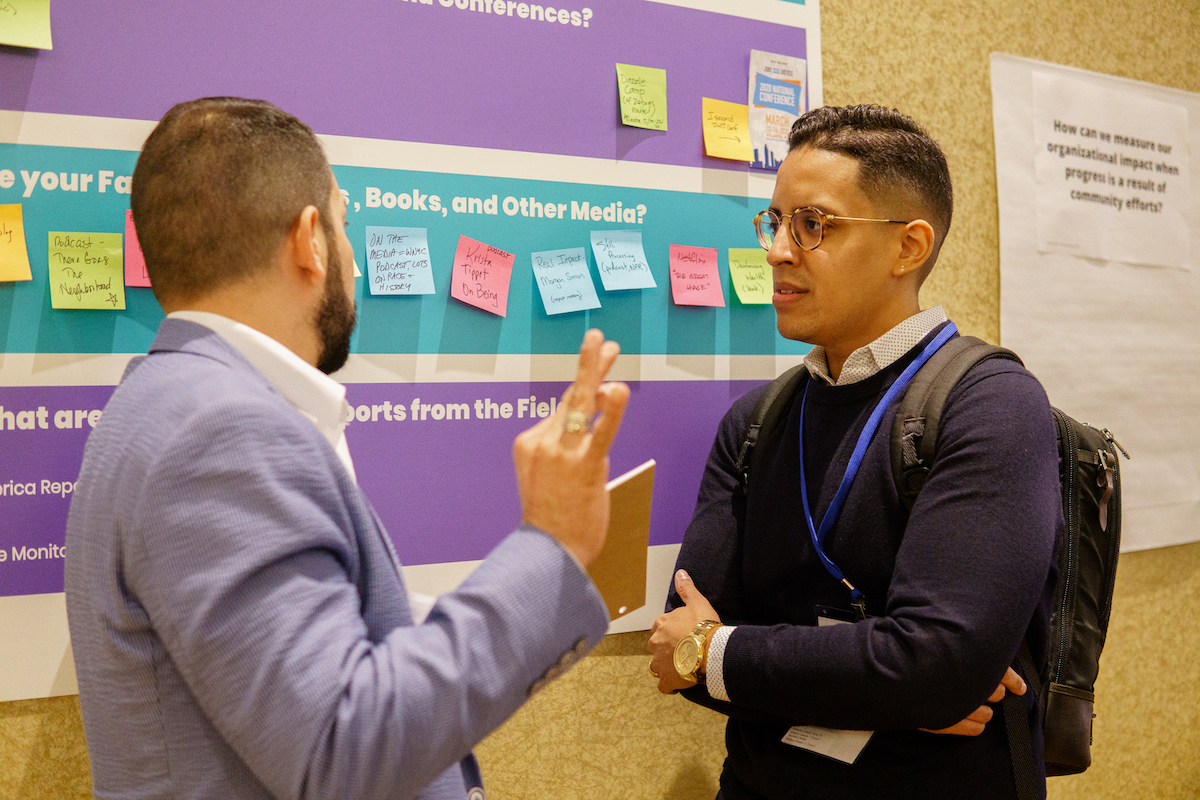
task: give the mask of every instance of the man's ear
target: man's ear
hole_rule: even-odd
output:
[[[899,261],[893,269],[893,276],[916,273],[930,256],[933,250],[935,239],[935,233],[931,225],[925,219],[918,219],[906,224],[899,252]]]
[[[295,271],[303,283],[314,285],[323,285],[326,278],[328,243],[325,239],[324,231],[320,223],[320,212],[315,206],[309,205],[302,211],[287,237],[285,248],[288,263]]]

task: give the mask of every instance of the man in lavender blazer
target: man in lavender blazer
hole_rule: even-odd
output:
[[[304,124],[266,103],[224,98],[185,103],[172,109],[147,140],[133,179],[132,206],[156,297],[169,313],[148,355],[132,361],[89,441],[68,522],[66,582],[69,621],[97,798],[483,798],[473,746],[598,641],[608,625],[604,604],[583,568],[600,550],[607,524],[607,453],[629,395],[626,386],[602,383],[618,349],[593,330],[584,340],[578,376],[558,413],[518,437],[514,452],[524,520],[456,591],[440,597],[424,623],[414,626],[398,561],[382,526],[356,482],[343,431],[344,389],[324,375],[345,361],[354,320],[352,249],[344,233],[344,203],[318,143]]]

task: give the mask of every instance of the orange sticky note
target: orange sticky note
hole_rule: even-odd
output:
[[[151,283],[146,268],[143,254],[137,237],[131,210],[127,209],[125,217],[124,252],[124,282],[126,286],[139,287],[150,287]]]
[[[669,267],[673,300],[676,305],[709,306],[724,307],[725,303],[718,270],[718,251],[714,248],[695,247],[682,245],[669,245]]]
[[[511,277],[514,255],[461,235],[453,262],[451,295],[458,300],[502,317],[506,316],[507,302]]]
[[[749,130],[748,109],[746,105],[716,100],[709,98],[702,98],[702,117],[705,148],[707,156],[751,162],[754,158]]]
[[[32,279],[23,223],[22,204],[17,204],[0,205],[0,281],[24,281]]]

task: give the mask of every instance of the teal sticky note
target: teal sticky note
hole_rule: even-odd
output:
[[[585,252],[582,247],[535,252],[531,256],[534,275],[547,314],[551,315],[597,308],[601,305],[588,269]]]
[[[372,295],[423,295],[435,293],[427,236],[427,228],[411,228],[366,226],[368,285]]]
[[[652,288],[656,287],[643,247],[641,232],[636,230],[620,230],[616,231],[591,231],[591,243],[599,274],[606,291]]]

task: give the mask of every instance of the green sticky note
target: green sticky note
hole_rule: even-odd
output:
[[[50,14],[50,0],[0,0],[0,44],[43,49],[52,49]]]
[[[83,233],[50,231],[48,259],[52,308],[57,309],[84,309],[123,310],[126,306],[123,276],[123,256],[122,235],[117,233]]]
[[[661,69],[616,63],[616,70],[622,123],[628,126],[664,131],[668,129],[667,120],[666,71]]]
[[[728,252],[731,279],[738,298],[742,304],[768,304],[772,303],[773,287],[772,270],[766,259],[768,252],[760,248],[730,248]]]

